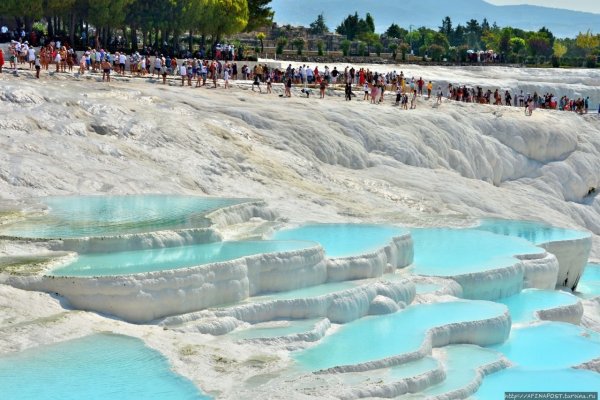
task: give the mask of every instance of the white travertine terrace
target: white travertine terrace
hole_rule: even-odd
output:
[[[600,188],[600,120],[595,116],[540,110],[525,118],[522,109],[447,102],[438,107],[419,97],[417,109],[406,113],[391,107],[344,101],[335,95],[320,101],[296,96],[286,99],[252,93],[236,81],[234,90],[189,90],[139,79],[124,82],[118,78],[108,87],[89,74],[76,80],[69,74],[55,74],[36,81],[20,77],[0,73],[0,192],[5,201],[52,195],[82,194],[177,193],[264,199],[273,210],[272,216],[241,205],[237,212],[215,212],[210,219],[218,227],[254,217],[270,220],[277,214],[296,223],[311,221],[408,223],[418,226],[470,223],[473,219],[489,216],[517,220],[534,220],[592,232],[591,257],[600,258],[600,196],[587,194],[591,188]],[[187,313],[168,318],[181,318],[181,325],[136,325],[92,313],[75,311],[61,305],[62,297],[17,289],[3,283],[55,292],[54,285],[91,306],[119,307],[127,315],[146,320],[226,299],[249,296],[251,291],[283,284],[284,278],[249,270],[248,261],[235,260],[217,274],[210,266],[191,269],[112,278],[57,278],[0,274],[0,353],[18,351],[100,331],[113,331],[139,337],[167,356],[174,369],[219,399],[267,397],[276,393],[283,398],[337,398],[341,394],[327,388],[344,374],[299,375],[290,370],[289,343],[233,343],[225,338],[191,332],[196,327],[216,336],[248,324],[220,310],[200,311],[198,318],[183,323]],[[580,96],[588,92],[598,99],[598,70],[517,69],[492,66],[478,69],[414,66],[406,65],[403,72],[436,79],[435,84],[455,83]],[[491,298],[527,287],[546,288],[575,285],[590,247],[583,242],[543,245],[551,256],[523,261],[503,272],[494,272],[499,288],[482,276],[461,277],[465,296]],[[452,339],[474,342],[488,334],[506,333],[506,321],[485,321],[475,325],[441,329],[439,346]],[[338,318],[392,307],[370,288],[368,300],[340,299]],[[147,238],[140,237],[123,246],[169,246],[201,240],[163,233]],[[600,331],[600,299],[583,300],[582,325]],[[572,306],[539,312],[540,317],[575,322],[580,311]],[[340,277],[367,276],[380,272],[369,260],[364,271],[348,265],[339,268]],[[327,280],[326,258],[306,268],[305,284],[310,283],[317,271],[323,282]],[[0,241],[0,255],[31,255],[24,245]],[[415,301],[431,302],[459,292],[451,288],[417,296]],[[122,242],[107,245],[78,243],[72,250],[100,249],[114,251]],[[418,391],[439,376],[405,384]],[[277,315],[281,305],[267,307],[261,318]],[[158,313],[145,309],[154,299],[162,303]],[[204,284],[209,298],[205,300],[192,286]],[[379,71],[398,68],[391,66],[364,66]],[[192,281],[189,292],[179,287],[186,281]],[[98,134],[93,126],[103,126],[108,134]],[[247,309],[248,319],[262,313]],[[400,382],[397,389],[372,393],[400,393]],[[279,314],[293,314],[291,307]]]
[[[556,287],[566,287],[570,289],[575,290],[579,280],[588,261],[592,245],[592,236],[584,237],[584,238],[560,241],[554,241],[540,244],[539,246],[544,248],[549,252],[555,255],[558,260],[559,269],[556,282]]]

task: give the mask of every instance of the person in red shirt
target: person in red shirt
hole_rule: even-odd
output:
[[[1,48],[0,50],[0,73],[2,73],[2,69],[4,64],[4,54]]]

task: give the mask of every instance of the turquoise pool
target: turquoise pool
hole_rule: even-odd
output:
[[[447,277],[476,272],[491,270],[513,265],[518,261],[513,257],[516,255],[545,253],[545,250],[519,238],[505,236],[483,231],[468,229],[430,228],[411,229],[414,246],[414,274]]]
[[[505,400],[505,392],[598,392],[600,385],[600,374],[588,370],[572,369],[550,370],[529,370],[517,367],[500,371],[486,377],[481,386],[473,397],[479,400]]]
[[[574,304],[579,301],[577,297],[565,292],[533,289],[526,289],[521,292],[513,296],[496,301],[503,304],[508,307],[511,314],[512,323],[525,323],[537,320],[535,313],[536,311]]]
[[[275,232],[272,238],[278,240],[303,240],[317,242],[324,248],[327,257],[332,258],[337,258],[355,256],[375,251],[389,244],[393,237],[405,235],[410,231],[399,227],[383,225],[365,224],[315,224],[302,226],[297,228],[285,229]]]
[[[314,243],[295,241],[239,241],[235,242],[218,242],[177,247],[150,249],[110,253],[93,253],[80,255],[72,262],[54,269],[48,274],[56,276],[99,276],[124,275],[164,270],[184,268],[218,262],[222,262],[257,254],[294,251],[316,246]]]
[[[569,368],[594,359],[600,357],[600,334],[572,324],[556,322],[544,322],[536,325],[513,329],[509,338],[505,343],[489,347],[501,352],[516,365],[522,368],[541,370],[553,370]]]
[[[421,347],[427,331],[431,328],[453,323],[489,319],[503,315],[508,310],[505,306],[497,303],[482,301],[457,301],[453,302],[416,305],[395,313],[376,317],[366,317],[347,324],[340,327],[338,331],[326,337],[314,347],[296,353],[294,357],[303,368],[314,371],[331,368],[337,366],[357,364],[386,358],[416,351]]]
[[[585,298],[592,298],[600,295],[600,265],[596,264],[588,264],[586,267],[577,287],[577,291]]]
[[[157,399],[168,400],[197,399],[210,399],[204,395],[188,380],[176,374],[171,370],[167,361],[161,354],[145,346],[141,340],[126,336],[107,334],[98,334],[78,339],[38,348],[34,348],[15,354],[11,354],[0,357],[0,366],[1,398],[16,400],[56,399],[65,400],[93,399],[104,400]]]
[[[522,238],[534,244],[540,244],[555,241],[559,241],[581,239],[591,235],[587,232],[555,227],[540,222],[524,221],[519,221],[495,219],[483,219],[475,229],[487,231],[498,234],[509,236]]]
[[[28,238],[72,238],[106,236],[174,229],[181,229],[205,226],[204,216],[209,212],[225,207],[250,201],[246,199],[234,199],[168,195],[133,195],[129,196],[93,196],[49,197],[40,199],[41,204],[47,208],[47,213],[43,215],[33,216],[0,229],[0,235]]]
[[[501,359],[502,355],[495,351],[477,346],[471,345],[450,345],[440,349],[440,353],[444,361],[446,373],[446,379],[442,382],[416,394],[405,395],[400,397],[402,399],[420,399],[443,395],[466,387],[470,384],[474,382],[477,377],[477,369],[481,367],[495,362]]]

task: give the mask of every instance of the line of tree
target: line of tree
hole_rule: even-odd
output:
[[[143,43],[161,46],[167,44],[176,51],[180,49],[180,38],[182,34],[188,34],[190,51],[194,34],[200,35],[203,43],[208,40],[216,45],[223,37],[244,31],[250,31],[271,24],[274,13],[268,5],[272,0],[161,0],[157,1],[137,0],[0,0],[0,16],[16,18],[19,25],[24,27],[27,32],[31,32],[35,21],[44,21],[43,25],[38,22],[35,26],[50,39],[62,36],[73,45],[77,43],[81,37],[89,38],[90,26],[94,28],[96,46],[105,46],[114,38],[120,35],[131,50],[138,50],[138,34],[142,35]]]
[[[364,19],[356,13],[348,15],[334,30],[347,38],[340,43],[341,51],[347,56],[353,48],[356,55],[369,55],[372,49],[378,54],[386,48],[395,59],[399,51],[403,60],[411,52],[417,56],[425,56],[436,61],[445,59],[456,62],[466,62],[470,52],[486,51],[491,50],[497,54],[500,62],[551,63],[555,66],[564,65],[580,65],[584,61],[586,66],[593,67],[600,56],[600,35],[589,31],[579,33],[576,38],[557,39],[548,28],[543,27],[537,31],[530,31],[509,27],[499,27],[495,22],[491,25],[485,17],[481,23],[475,19],[454,26],[450,17],[444,18],[440,27],[436,30],[422,26],[415,29],[406,29],[393,22],[383,34],[376,34],[373,18],[368,12]],[[322,14],[310,25],[311,34],[324,33],[329,31]]]

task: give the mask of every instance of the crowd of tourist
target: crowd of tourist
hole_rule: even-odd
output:
[[[526,114],[531,115],[534,109],[540,108],[587,113],[590,106],[590,97],[573,99],[563,96],[559,98],[550,92],[545,94],[503,91],[449,84],[446,89],[438,85],[435,89],[431,80],[406,76],[403,72],[389,71],[385,73],[347,66],[342,70],[325,66],[322,70],[305,64],[295,67],[290,63],[286,69],[270,68],[267,64],[251,66],[244,64],[239,69],[234,57],[234,47],[227,45],[219,47],[220,54],[212,60],[188,57],[183,59],[160,54],[153,57],[136,52],[128,55],[122,52],[111,53],[102,49],[89,49],[79,55],[68,45],[55,40],[37,50],[26,41],[11,41],[8,52],[9,68],[16,72],[19,65],[26,64],[36,72],[36,78],[40,78],[40,71],[48,71],[53,63],[56,72],[72,72],[75,65],[79,65],[78,74],[102,73],[102,81],[110,82],[111,74],[138,76],[157,76],[165,85],[169,77],[179,78],[182,86],[206,86],[209,81],[214,88],[218,87],[218,81],[226,89],[230,87],[230,80],[252,81],[251,88],[262,92],[261,84],[266,86],[266,93],[272,93],[272,83],[283,83],[284,92],[280,97],[290,97],[293,85],[301,86],[301,93],[309,98],[313,88],[319,88],[320,98],[325,98],[327,87],[343,87],[346,101],[350,101],[357,96],[355,90],[364,92],[363,100],[375,104],[384,103],[386,92],[391,92],[395,98],[393,104],[403,109],[416,108],[418,97],[430,99],[434,96],[438,105],[444,98],[460,102],[501,105],[525,108]],[[5,62],[5,56],[0,48],[0,73]]]

